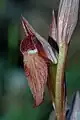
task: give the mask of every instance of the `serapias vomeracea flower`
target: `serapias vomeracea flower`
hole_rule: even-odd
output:
[[[56,65],[57,61],[57,58],[55,56],[49,43],[36,32],[35,31],[24,17],[22,17],[22,23],[24,30],[26,36],[24,40],[22,40],[20,46],[20,50],[23,55],[24,67],[26,75],[28,78],[28,82],[32,93],[35,100],[35,106],[37,106],[41,104],[43,100],[45,87],[47,82],[48,72],[48,65],[47,65],[49,61],[51,61],[55,63]]]
[[[56,82],[55,80],[56,85],[55,90],[55,102],[56,106],[57,120],[61,120],[61,116],[62,112],[65,113],[64,110],[63,111],[65,104],[64,106],[65,100],[64,101],[65,95],[65,83],[64,76],[65,66],[68,49],[68,45],[70,41],[71,37],[77,23],[78,13],[79,0],[61,0],[60,2],[58,14],[57,23],[56,25],[56,19],[53,10],[53,18],[52,22],[51,29],[49,36],[48,42],[35,31],[25,18],[22,17],[22,23],[24,30],[26,36],[24,40],[21,41],[20,49],[23,55],[24,65],[24,67],[26,75],[28,78],[29,85],[32,92],[33,96],[34,97],[36,106],[37,106],[42,102],[44,94],[45,87],[47,82],[48,74],[48,63],[51,62],[57,65],[56,78]],[[66,119],[63,117],[64,115],[62,116],[62,120]]]

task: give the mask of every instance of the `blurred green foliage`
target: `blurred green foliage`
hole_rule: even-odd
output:
[[[10,63],[12,64],[16,64],[17,66],[18,62],[18,54],[19,40],[19,24],[17,23],[12,23],[14,24],[10,24],[8,27],[8,58]]]
[[[5,14],[6,6],[6,0],[0,0],[0,12],[1,14]]]

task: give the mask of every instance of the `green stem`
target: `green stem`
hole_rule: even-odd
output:
[[[62,41],[59,45],[59,56],[57,68],[56,79],[56,85],[55,96],[56,108],[56,112],[57,120],[65,120],[65,110],[64,101],[65,103],[64,98],[64,85],[63,87],[64,79],[64,75],[65,65],[67,54],[67,49],[68,47],[65,41],[63,43]]]

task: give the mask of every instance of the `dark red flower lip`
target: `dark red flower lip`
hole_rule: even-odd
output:
[[[27,54],[30,50],[34,50],[37,49],[36,46],[36,45],[32,39],[31,40],[31,36],[27,36],[26,38],[21,41],[20,46],[20,50],[23,55],[27,52]]]

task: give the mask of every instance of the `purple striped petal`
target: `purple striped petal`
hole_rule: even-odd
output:
[[[77,23],[78,15],[79,0],[61,0],[59,8],[58,17],[58,37],[59,41],[66,40],[67,42],[68,44],[70,40],[73,32]]]

